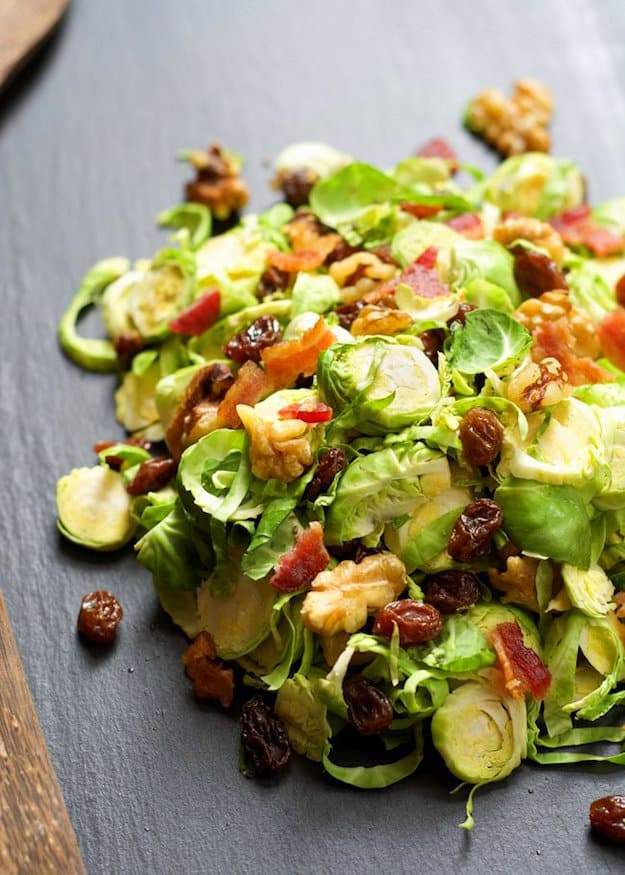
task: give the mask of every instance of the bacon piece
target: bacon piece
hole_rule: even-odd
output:
[[[572,335],[566,318],[562,317],[556,320],[541,322],[533,332],[534,344],[532,351],[532,357],[536,362],[549,357],[558,359],[572,386],[577,386],[591,383],[608,382],[614,381],[615,377],[590,358],[576,356],[571,350],[574,339]]]
[[[279,410],[278,414],[280,419],[297,419],[309,424],[313,424],[331,421],[333,414],[333,409],[324,403],[317,403],[309,401],[304,401],[288,405]]]
[[[431,269],[435,268],[438,254],[437,248],[433,246],[430,246],[422,252],[420,256],[416,259],[415,263],[425,268]]]
[[[216,650],[211,634],[203,630],[183,653],[181,658],[188,676],[192,681],[195,695],[201,699],[211,699],[218,700],[223,707],[230,707],[234,697],[234,675],[232,670],[225,667],[221,662],[216,659]]]
[[[480,216],[474,213],[463,213],[447,221],[447,225],[467,238],[472,240],[483,239],[485,235],[484,227]]]
[[[586,246],[595,255],[599,257],[605,257],[622,251],[625,246],[625,240],[620,236],[609,230],[595,223],[591,216],[591,211],[589,205],[582,205],[565,212],[551,220],[552,227],[559,232],[564,242],[570,246]]]
[[[625,310],[620,307],[604,317],[597,327],[597,333],[601,347],[605,355],[611,363],[622,370],[625,370]]]
[[[441,282],[433,265],[429,266],[432,261],[432,250],[434,250],[434,263],[436,255],[435,247],[430,247],[414,262],[408,266],[400,276],[397,282],[409,285],[416,294],[423,298],[433,298],[446,296],[450,294],[448,287]]]
[[[289,253],[284,253],[277,250],[269,253],[267,260],[267,267],[275,267],[283,271],[290,273],[301,271],[310,271],[320,266],[325,260],[327,253],[321,249],[317,251],[309,250],[305,250]]]
[[[261,354],[266,373],[276,388],[285,388],[294,385],[299,375],[311,376],[315,373],[320,352],[335,343],[336,338],[321,316],[312,328],[307,331],[300,339],[280,342],[264,349]]]
[[[326,568],[329,563],[330,558],[323,541],[323,530],[319,522],[314,522],[299,535],[292,549],[282,556],[274,573],[269,581],[270,585],[281,592],[293,592],[310,586],[315,577]]]
[[[450,164],[450,172],[455,173],[459,168],[459,163],[455,152],[447,141],[441,138],[432,138],[420,147],[415,154],[418,157],[433,158],[431,157],[446,159]]]
[[[435,215],[443,209],[441,205],[412,203],[406,201],[400,203],[400,206],[403,211],[409,213],[417,219],[425,219]]]
[[[238,404],[253,406],[272,392],[275,387],[272,381],[265,372],[254,361],[248,360],[238,371],[235,381],[225,395],[219,406],[217,413],[217,420],[221,425],[231,428],[238,428],[242,425],[236,409]]]
[[[170,330],[176,333],[188,336],[198,336],[202,334],[217,320],[220,311],[221,297],[218,289],[211,289],[205,293],[169,323]]]
[[[536,700],[544,699],[549,689],[551,681],[551,674],[535,651],[525,645],[520,625],[516,621],[498,624],[492,631],[490,635],[490,640],[495,650],[504,678],[506,688],[511,696],[516,699],[522,699],[528,691]]]

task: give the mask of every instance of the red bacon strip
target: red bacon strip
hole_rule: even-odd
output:
[[[412,202],[400,202],[400,206],[403,211],[409,213],[417,219],[425,219],[433,216],[440,212],[442,209],[441,205],[410,203]]]
[[[220,307],[220,293],[218,289],[211,289],[205,293],[169,323],[169,329],[175,333],[187,336],[198,336],[204,333],[219,317]]]
[[[436,158],[441,158],[450,162],[450,172],[455,173],[459,168],[459,162],[455,152],[446,140],[439,138],[432,138],[420,147],[415,154],[417,157]]]
[[[310,586],[315,577],[327,567],[330,558],[323,541],[323,530],[319,522],[314,522],[299,535],[292,549],[282,556],[274,573],[269,582],[271,586],[283,593],[293,592]]]
[[[625,246],[625,242],[622,237],[609,230],[595,223],[591,216],[591,211],[589,205],[581,205],[565,212],[551,220],[552,227],[559,232],[564,242],[570,246],[586,246],[595,255],[599,257],[605,257],[622,251]]]
[[[601,346],[603,352],[611,363],[622,370],[625,370],[625,310],[620,307],[604,317],[597,327],[597,333]]]
[[[301,271],[310,271],[320,266],[325,259],[327,253],[320,251],[304,250],[296,252],[288,253],[281,252],[276,250],[269,253],[267,260],[267,267],[275,267],[283,271],[290,273]]]
[[[544,699],[549,689],[551,681],[551,674],[535,651],[525,645],[521,628],[517,622],[508,622],[497,625],[491,633],[490,640],[495,650],[504,678],[506,688],[511,696],[516,699],[522,699],[528,691],[536,700]]]
[[[428,247],[413,263],[408,266],[398,278],[398,282],[408,285],[419,296],[425,298],[433,298],[446,296],[450,294],[449,289],[441,282],[435,269],[437,251],[436,247]]]
[[[309,424],[313,424],[331,421],[333,414],[333,409],[322,402],[316,403],[309,401],[303,401],[288,405],[279,410],[278,414],[280,419],[297,419]]]
[[[570,350],[574,341],[566,318],[562,317],[556,320],[543,322],[533,331],[534,345],[531,355],[536,362],[551,356],[559,361],[572,386],[577,386],[591,383],[608,382],[614,381],[615,377],[590,358],[577,356]]]
[[[219,406],[217,415],[218,421],[221,425],[231,428],[237,428],[242,425],[236,409],[237,405],[242,404],[253,406],[272,392],[275,387],[272,380],[268,377],[264,370],[249,359],[238,371],[235,381],[226,393]]]
[[[467,238],[472,240],[483,239],[485,235],[484,227],[480,216],[473,213],[463,213],[449,220],[446,224],[453,229]]]

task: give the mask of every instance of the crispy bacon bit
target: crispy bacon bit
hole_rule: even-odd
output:
[[[408,266],[400,276],[398,282],[409,285],[416,294],[423,298],[435,298],[449,295],[449,289],[440,280],[434,266],[437,253],[435,247],[430,247],[414,262]]]
[[[204,333],[217,319],[219,315],[221,302],[221,296],[218,289],[211,289],[205,293],[169,323],[169,328],[175,333],[187,336],[198,336]]]
[[[425,219],[433,216],[440,212],[443,208],[439,205],[429,204],[423,204],[407,202],[401,202],[400,206],[403,211],[408,213],[418,219]]]
[[[332,408],[323,403],[317,403],[310,401],[303,401],[288,405],[279,410],[278,415],[280,419],[297,419],[309,424],[315,424],[331,421],[333,414]]]
[[[323,541],[323,530],[319,522],[314,522],[299,535],[292,549],[281,557],[275,572],[269,581],[270,585],[281,592],[294,592],[309,586],[317,575],[325,569],[329,563],[330,558]]]
[[[117,356],[120,367],[125,370],[129,368],[132,360],[143,348],[144,344],[140,334],[136,331],[130,331],[116,337],[113,341],[114,348]]]
[[[429,269],[434,269],[437,261],[438,251],[436,247],[432,246],[424,250],[414,263]]]
[[[485,235],[484,227],[480,216],[474,213],[463,213],[447,221],[447,225],[468,239],[474,240],[483,239]]]
[[[597,334],[603,351],[605,355],[611,363],[622,370],[625,370],[625,309],[619,308],[610,313],[601,321],[597,327]]]
[[[267,377],[274,383],[274,387],[285,387],[293,386],[301,373],[308,377],[316,372],[319,353],[333,344],[337,340],[321,316],[314,326],[310,329],[298,340],[285,341],[274,345],[263,350],[261,355]]]
[[[625,239],[611,231],[596,224],[592,218],[590,207],[585,204],[567,211],[550,221],[551,226],[559,232],[564,242],[570,246],[586,246],[595,255],[599,257],[605,257],[622,251],[625,246]]]
[[[301,271],[309,271],[313,270],[321,265],[326,257],[326,253],[319,251],[306,250],[290,253],[285,253],[277,250],[269,253],[267,260],[267,267],[275,267],[283,271],[290,273]]]
[[[175,476],[177,469],[177,463],[174,459],[166,457],[154,457],[141,463],[133,479],[127,486],[127,492],[134,497],[162,489]]]
[[[236,409],[238,404],[253,406],[272,392],[275,387],[272,381],[261,367],[251,361],[247,361],[238,371],[235,381],[225,395],[218,408],[217,417],[220,424],[230,428],[238,428],[242,425]]]
[[[536,700],[544,699],[549,689],[551,681],[551,674],[535,651],[525,645],[521,628],[517,622],[499,623],[490,634],[490,640],[495,650],[504,678],[506,688],[511,696],[516,699],[522,699],[528,691]]]
[[[554,358],[559,361],[571,385],[577,386],[589,383],[608,382],[614,381],[615,377],[590,358],[577,356],[571,350],[574,340],[565,317],[552,321],[543,322],[533,331],[534,343],[532,350],[532,358],[536,361],[540,361],[546,358]]]
[[[239,176],[239,162],[218,144],[212,144],[206,151],[194,150],[189,154],[189,161],[197,172],[197,178],[186,185],[186,200],[206,205],[218,220],[226,219],[231,213],[239,210],[249,201],[249,193],[245,184]]]
[[[223,707],[230,707],[234,697],[234,675],[232,670],[216,659],[216,650],[211,634],[202,630],[184,652],[181,658],[187,675],[193,683],[193,689],[196,696],[201,699],[210,699],[219,701]]]
[[[455,173],[459,168],[459,163],[455,152],[445,139],[439,138],[432,138],[417,150],[415,154],[417,157],[436,158],[441,158],[447,160],[450,165],[450,172]]]
[[[619,278],[620,279],[616,282],[614,290],[617,302],[621,307],[625,306],[625,274]]]

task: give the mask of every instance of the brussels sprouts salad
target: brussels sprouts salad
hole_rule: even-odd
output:
[[[330,776],[359,788],[382,788],[406,778],[419,768],[427,732],[450,773],[474,788],[505,778],[526,759],[543,765],[592,761],[625,764],[625,727],[613,711],[625,695],[625,398],[625,197],[589,207],[582,175],[574,162],[535,152],[508,158],[489,176],[460,163],[440,140],[384,171],[322,144],[299,144],[281,154],[277,179],[298,209],[283,201],[211,237],[211,213],[203,203],[185,203],[159,217],[175,231],[170,243],[150,260],[106,259],[90,269],[60,325],[60,341],[69,358],[90,370],[119,372],[115,415],[130,437],[97,445],[97,464],[73,470],[57,484],[58,526],[67,539],[96,550],[115,550],[133,541],[138,560],[149,571],[162,606],[193,641],[183,660],[198,695],[226,704],[255,696],[244,708],[243,749],[246,770],[268,775],[285,765],[290,748],[320,763]],[[83,309],[98,305],[107,339],[82,337],[76,327]],[[472,789],[463,826],[471,827]],[[358,736],[366,737],[366,755],[358,756]]]

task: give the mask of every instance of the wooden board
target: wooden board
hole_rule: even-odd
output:
[[[69,0],[3,0],[0,4],[0,88],[11,79],[14,74],[31,55],[48,35],[61,18],[67,7]]]
[[[0,593],[0,871],[5,875],[41,875],[45,874],[85,875],[84,865],[32,701],[3,600]]]

